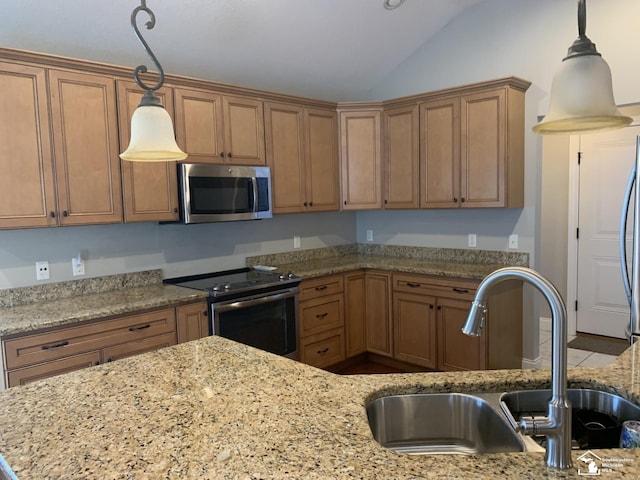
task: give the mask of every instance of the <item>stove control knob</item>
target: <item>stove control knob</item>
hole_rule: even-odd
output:
[[[226,283],[224,286],[224,289],[227,290],[231,289],[231,287],[232,287],[230,283]]]
[[[221,285],[217,284],[213,286],[212,289],[214,292],[218,292],[224,289],[223,288]]]
[[[280,273],[279,275],[279,279],[282,280],[288,279],[287,278],[287,274],[283,273]]]
[[[294,274],[291,272],[289,272],[287,276],[288,276],[289,279],[293,279],[296,278],[295,274]]]

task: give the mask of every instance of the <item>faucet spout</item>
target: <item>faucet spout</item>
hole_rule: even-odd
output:
[[[507,267],[495,271],[483,279],[478,288],[462,332],[468,335],[479,335],[483,326],[489,292],[496,284],[509,280],[521,280],[534,286],[545,298],[549,304],[552,315],[552,397],[548,404],[546,416],[521,421],[519,427],[522,432],[529,435],[540,434],[547,436],[547,443],[545,460],[548,467],[556,469],[567,469],[572,466],[571,453],[571,407],[567,397],[567,317],[565,304],[559,292],[550,281],[534,270],[523,267]]]

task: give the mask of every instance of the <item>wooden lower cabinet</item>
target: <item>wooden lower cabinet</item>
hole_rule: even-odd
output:
[[[419,295],[402,292],[395,292],[393,296],[394,358],[399,360],[429,368],[436,369],[438,364],[437,347],[436,316],[436,297]]]
[[[346,358],[367,352],[366,322],[366,275],[363,270],[352,273],[344,274],[345,323],[346,343]]]
[[[366,329],[367,351],[386,356],[392,356],[392,336],[393,332],[391,318],[391,275],[384,272],[371,271],[366,273],[365,284],[366,308]]]
[[[344,301],[344,281],[343,274],[316,278],[302,281],[300,285],[299,310],[299,341],[300,361],[320,368],[324,368],[346,359],[345,344]]]
[[[444,298],[440,298],[437,305],[438,339],[438,366],[440,370],[477,370],[487,368],[486,345],[487,336],[485,329],[479,337],[467,336],[461,332],[461,327],[465,322],[471,305],[469,301]]]
[[[154,350],[177,343],[176,324],[176,307],[170,307],[136,314],[117,317],[104,320],[61,327],[43,332],[36,332],[2,339],[3,363],[5,373],[4,378],[7,387],[19,385],[101,363],[112,361],[129,356]],[[202,310],[199,303],[197,309]]]
[[[209,325],[208,308],[207,301],[190,304],[176,307],[177,327],[177,339],[178,343],[183,343],[188,341],[195,340],[208,336],[210,329]]]
[[[63,358],[53,361],[17,369],[7,372],[7,383],[9,387],[14,386],[22,385],[46,378],[100,364],[101,362],[101,351],[94,351],[83,354]]]
[[[300,353],[300,358],[301,362],[320,368],[324,368],[340,362],[345,359],[345,341],[344,328],[337,328],[314,335],[305,338],[301,344]]]

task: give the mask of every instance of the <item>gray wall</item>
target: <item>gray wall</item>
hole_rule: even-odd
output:
[[[354,243],[356,239],[355,227],[356,223],[355,214],[350,212],[275,216],[271,219],[255,221],[189,225],[162,225],[151,223],[0,231],[0,289],[36,284],[35,275],[35,261],[46,260],[50,262],[51,283],[73,279],[70,259],[82,252],[86,259],[86,277],[90,277],[158,268],[164,269],[165,278],[234,268],[245,267],[245,257],[293,250],[293,235],[301,236],[301,248],[306,249]]]

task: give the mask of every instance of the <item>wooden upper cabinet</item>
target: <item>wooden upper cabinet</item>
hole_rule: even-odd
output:
[[[384,159],[385,171],[384,208],[389,209],[401,208],[410,209],[419,207],[419,188],[420,184],[419,165],[419,124],[418,105],[412,105],[385,109],[383,117],[384,139]]]
[[[342,176],[342,209],[347,210],[381,209],[382,205],[382,134],[381,125],[382,113],[381,109],[344,109],[340,111],[340,127],[341,143],[340,156]]]
[[[274,213],[294,213],[310,211],[324,211],[339,210],[339,179],[337,145],[337,115],[335,111],[316,108],[308,108],[298,105],[266,102],[265,107],[265,134],[267,161],[272,170],[273,209]]]
[[[225,143],[228,162],[241,165],[266,165],[265,153],[263,109],[262,101],[244,97],[223,96],[223,104]]]
[[[524,93],[507,87],[461,96],[461,173],[461,194],[465,200],[465,207],[524,207],[523,167],[524,133]]]
[[[460,104],[459,99],[455,97],[425,102],[420,105],[420,130],[421,134],[420,175],[421,190],[420,203],[421,208],[454,208],[460,206],[460,137],[459,116]]]
[[[265,107],[265,136],[267,164],[271,169],[272,193],[272,205],[273,213],[293,213],[306,211],[308,204],[306,194],[306,175],[304,149],[304,107],[296,105],[266,102]]]
[[[61,225],[119,223],[123,222],[122,209],[121,182],[116,103],[115,80],[111,77],[66,71],[48,70],[57,191]]]
[[[224,145],[223,118],[222,98],[219,94],[208,91],[183,88],[174,88],[175,102],[175,126],[177,143],[189,156],[187,161],[199,163],[223,163],[226,157]]]
[[[151,221],[172,221],[178,219],[178,202],[176,162],[141,162],[121,161],[124,211],[125,222]],[[117,80],[117,90],[120,140],[120,151],[124,151],[129,146],[131,118],[144,92],[134,81]],[[172,88],[165,86],[155,92],[170,116],[174,117]]]
[[[262,101],[246,97],[224,96],[212,91],[178,87],[174,89],[175,101],[175,123],[177,143],[189,156],[189,161],[199,163],[225,163],[243,165],[266,165],[265,153],[263,108]]]
[[[520,86],[515,87],[508,85],[495,88],[479,88],[459,96],[431,100],[420,104],[421,156],[421,196],[420,207],[425,208],[488,208],[492,207],[513,208],[523,208],[524,201],[524,89]]]
[[[308,203],[308,211],[336,211],[340,209],[340,188],[338,152],[338,137],[337,112],[334,110],[305,107],[304,112],[306,171],[306,196]]]
[[[0,228],[44,227],[57,225],[55,193],[46,80],[46,74],[43,68],[18,64],[0,62],[0,163],[3,172],[0,176]]]

